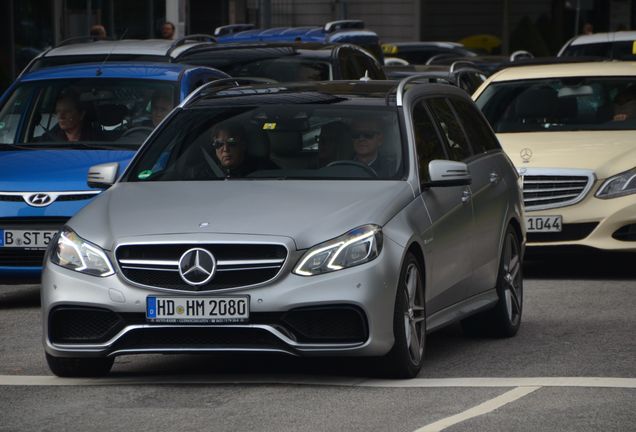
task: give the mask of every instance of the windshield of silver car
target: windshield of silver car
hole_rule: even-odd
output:
[[[104,147],[138,147],[158,123],[167,115],[177,102],[177,87],[175,83],[133,79],[86,78],[82,79],[46,80],[20,84],[0,109],[0,150],[3,145],[13,145],[23,149],[42,147],[69,148],[83,148],[87,146]]]
[[[476,102],[497,133],[593,130],[636,130],[636,77],[571,77],[502,82],[492,83],[479,97]]]
[[[128,170],[125,181],[163,181],[241,179],[349,179],[376,180],[397,179],[402,177],[403,148],[395,108],[361,107],[322,105],[303,105],[292,104],[253,107],[205,109],[194,108],[181,111],[167,124],[153,141],[147,144]]]

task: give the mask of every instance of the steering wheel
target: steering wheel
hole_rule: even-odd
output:
[[[374,177],[377,177],[377,172],[371,167],[363,163],[357,161],[351,160],[337,160],[329,163],[326,167],[339,166],[352,166],[357,167],[362,169],[366,172]]]
[[[137,127],[133,127],[125,131],[119,138],[124,137],[134,134],[138,133],[145,132],[146,135],[148,135],[153,131],[153,127],[139,126]]]

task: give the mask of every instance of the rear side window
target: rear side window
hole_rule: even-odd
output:
[[[364,76],[366,68],[362,61],[361,57],[350,49],[341,49],[339,53],[341,68],[342,75],[340,79],[348,79],[357,80]]]
[[[0,112],[0,144],[14,144],[16,141],[16,136],[18,129],[21,120],[27,122],[26,116],[30,98],[33,93],[33,86],[29,85],[22,85],[16,89],[2,108]]]
[[[413,124],[419,170],[420,183],[430,181],[428,166],[431,160],[438,160],[448,159],[444,151],[444,147],[437,130],[424,101],[420,101],[415,106],[413,112]]]
[[[491,150],[500,149],[500,145],[490,128],[479,114],[476,108],[469,103],[462,100],[452,100],[451,102],[461,120],[472,147],[476,153],[483,153]]]
[[[448,153],[451,160],[458,161],[463,161],[472,155],[472,153],[465,135],[459,122],[447,100],[443,98],[434,98],[429,101],[429,105],[440,127],[440,131],[445,139]]]

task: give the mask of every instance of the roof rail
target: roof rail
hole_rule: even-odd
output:
[[[364,21],[360,20],[339,20],[335,21],[327,22],[322,29],[327,33],[331,33],[335,32],[339,30],[348,29],[364,29],[365,25]]]
[[[233,24],[222,26],[216,27],[213,32],[214,36],[222,36],[237,33],[243,31],[254,29],[256,27],[254,24],[246,23],[242,23],[240,24]]]
[[[458,66],[461,66],[476,67],[475,63],[469,60],[457,60],[452,63],[449,68],[449,73],[453,73]]]
[[[420,73],[412,75],[402,79],[399,83],[397,87],[396,94],[396,106],[402,106],[403,104],[404,93],[406,89],[406,85],[410,83],[419,79],[429,79],[427,80],[436,79],[445,79],[438,76],[430,76],[434,74],[423,72],[425,73]]]
[[[520,59],[534,58],[534,56],[531,52],[524,50],[517,50],[510,55],[509,60],[512,62],[516,61]]]
[[[214,89],[214,92],[218,92],[231,87],[237,87],[243,84],[271,84],[278,83],[278,81],[266,78],[254,77],[232,77],[228,78],[223,78],[206,83],[202,85],[190,94],[180,105],[183,107],[192,99],[193,99],[199,95],[205,90]]]
[[[102,40],[111,41],[116,40],[112,38],[99,38],[101,37],[86,35],[88,36],[81,36],[73,37],[66,39],[62,41],[54,47],[57,47],[75,44],[77,43],[94,42]]]
[[[191,35],[186,35],[175,40],[170,46],[168,50],[167,55],[169,55],[177,48],[185,44],[189,41],[212,42],[216,42],[216,38],[214,36],[206,34],[193,34]]]

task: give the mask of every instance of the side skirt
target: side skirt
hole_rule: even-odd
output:
[[[429,333],[479,312],[495,306],[498,300],[496,289],[494,288],[462,301],[435,313],[427,318],[427,333]]]

